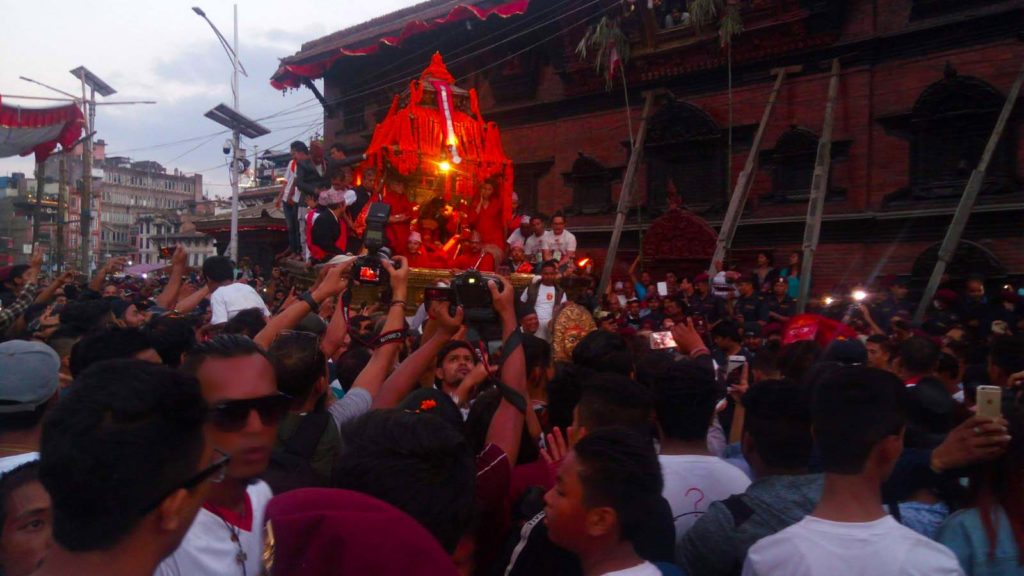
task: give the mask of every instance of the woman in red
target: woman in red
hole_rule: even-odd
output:
[[[390,218],[385,230],[386,236],[394,255],[404,255],[407,251],[407,243],[410,230],[410,222],[413,218],[415,204],[409,201],[406,195],[404,181],[396,177],[390,177],[380,200],[374,199],[372,200],[386,202],[391,208]]]
[[[501,199],[495,195],[493,184],[489,181],[485,181],[480,187],[478,200],[470,208],[468,216],[471,228],[480,233],[482,244],[494,247],[504,255],[506,234]]]

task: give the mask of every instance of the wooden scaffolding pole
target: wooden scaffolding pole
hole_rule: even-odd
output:
[[[823,129],[819,140],[809,199],[807,216],[803,241],[803,258],[801,264],[801,269],[799,299],[797,303],[797,313],[803,313],[806,309],[812,278],[813,261],[820,235],[821,222],[825,199],[828,189],[831,160],[831,144],[834,120],[835,103],[837,98],[840,69],[839,59],[833,59]]]
[[[953,218],[938,252],[937,261],[921,298],[913,319],[915,324],[923,322],[927,309],[955,252],[986,175],[988,167],[1006,127],[1010,115],[1018,99],[1024,77],[1024,66],[1023,64],[1010,91],[977,166],[972,172]]]
[[[625,219],[629,209],[631,195],[639,165],[646,137],[648,122],[656,94],[652,91],[645,93],[645,101],[637,137],[632,150],[620,194],[614,227],[606,256],[597,294],[601,295],[605,293],[610,280]]]
[[[800,71],[799,66],[775,70],[776,79],[751,147],[746,163],[738,178],[724,219],[717,239],[716,248],[709,267],[709,275],[713,277],[717,271],[717,262],[723,261],[730,247],[747,200],[756,172],[758,157],[762,140],[782,84],[789,72]]]

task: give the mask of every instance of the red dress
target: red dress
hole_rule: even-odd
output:
[[[391,208],[391,216],[404,215],[408,218],[403,222],[387,223],[385,233],[394,255],[405,255],[408,251],[407,242],[410,231],[409,222],[412,217],[414,204],[407,199],[405,195],[388,191],[383,194],[382,201],[388,204]]]
[[[496,246],[503,251],[505,250],[505,241],[507,236],[505,232],[505,224],[502,217],[502,206],[499,199],[493,197],[488,205],[479,210],[471,209],[468,216],[473,230],[480,233],[482,243]]]

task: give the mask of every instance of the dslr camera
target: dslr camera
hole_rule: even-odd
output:
[[[493,300],[487,284],[488,280],[494,280],[499,291],[503,291],[506,287],[499,277],[491,275],[485,275],[476,270],[468,270],[453,277],[449,287],[430,287],[425,289],[424,297],[426,301],[444,301],[449,303],[453,315],[456,306],[463,306],[465,323],[480,325],[495,323],[498,319],[493,307]]]
[[[384,230],[390,216],[390,206],[385,203],[371,203],[367,209],[366,222],[366,227],[363,238],[363,244],[367,251],[365,255],[361,256],[355,260],[351,273],[352,279],[364,285],[387,285],[389,281],[389,274],[382,264],[382,260],[389,260],[396,269],[401,263],[391,260],[392,253],[388,247],[384,246],[385,240]]]

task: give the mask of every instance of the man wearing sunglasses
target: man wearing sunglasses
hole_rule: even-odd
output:
[[[247,337],[236,335],[221,335],[198,346],[187,356],[181,368],[185,373],[195,375],[208,406],[206,433],[210,444],[232,456],[223,481],[213,486],[194,523],[178,549],[160,565],[157,575],[192,576],[206,574],[252,576],[260,574],[265,506],[272,496],[270,487],[259,478],[267,468],[280,421],[288,411],[291,398],[278,392],[274,370],[263,349]]]
[[[204,437],[205,405],[195,380],[163,366],[137,360],[113,360],[91,366],[76,381],[75,392],[59,402],[43,426],[39,478],[52,500],[54,542],[36,576],[151,576],[161,560],[173,552],[189,529],[212,482],[222,475],[228,460],[225,455],[215,455]]]

